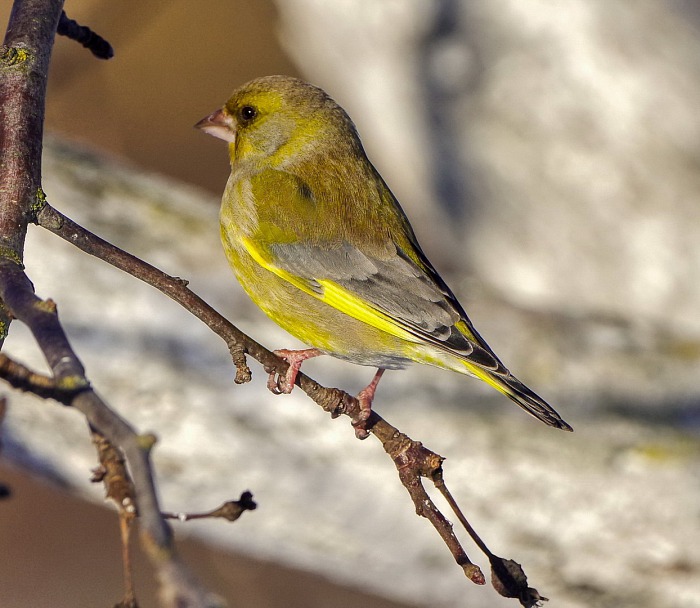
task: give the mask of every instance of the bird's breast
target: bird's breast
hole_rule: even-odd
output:
[[[222,230],[229,234],[231,238],[239,240],[255,233],[258,228],[259,220],[251,183],[250,179],[242,179],[234,180],[232,175],[227,184],[222,201],[220,212],[220,221]]]

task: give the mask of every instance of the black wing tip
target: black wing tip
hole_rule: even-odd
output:
[[[513,392],[506,395],[509,397],[523,409],[547,425],[568,432],[574,432],[573,427],[563,420],[556,410],[517,379],[511,375],[506,384]]]
[[[513,398],[514,401],[529,413],[544,423],[549,426],[563,431],[570,432],[574,431],[573,427],[563,420],[555,410],[545,402],[537,403],[537,407],[532,407],[530,400],[528,398],[528,404],[524,405],[518,398]],[[546,410],[543,406],[543,403],[546,407]]]
[[[573,427],[564,421],[563,419],[559,418],[550,423],[549,424],[555,428],[568,432],[572,432],[574,431]]]

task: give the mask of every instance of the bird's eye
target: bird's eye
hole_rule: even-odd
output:
[[[243,120],[248,121],[254,119],[257,115],[257,111],[253,106],[246,105],[241,108],[240,114]]]

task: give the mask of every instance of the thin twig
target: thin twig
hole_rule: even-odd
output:
[[[66,405],[72,399],[77,391],[88,388],[87,384],[83,385],[67,383],[64,384],[56,378],[37,373],[20,363],[0,352],[0,376],[16,389],[32,393],[42,398],[53,399]]]
[[[245,361],[244,353],[249,352],[264,365],[274,367],[282,372],[286,371],[287,363],[248,337],[187,287],[187,281],[169,275],[90,232],[51,206],[44,198],[36,216],[37,223],[85,252],[98,258],[154,287],[170,297],[200,319],[225,340],[228,345],[237,368],[237,373],[243,380],[250,379],[250,371]]]
[[[74,20],[67,17],[65,11],[62,11],[57,29],[57,34],[76,41],[84,47],[92,52],[95,57],[106,60],[111,59],[114,55],[114,51],[110,43],[90,29],[90,28],[79,24]]]
[[[503,566],[514,562],[495,556],[477,534],[456,503],[444,484],[441,457],[405,435],[373,411],[366,425],[367,429],[382,442],[383,447],[396,465],[401,482],[407,490],[418,514],[428,519],[448,547],[455,561],[471,581],[477,584],[485,584],[485,578],[480,568],[470,560],[454,533],[452,525],[436,506],[423,487],[421,477],[430,478],[443,494],[466,530],[491,563],[493,585],[502,596],[519,598],[523,606],[534,606],[545,599],[534,589],[527,587],[527,580],[523,572],[517,577],[512,575],[513,568]],[[246,363],[244,353],[248,353],[264,367],[265,371],[285,374],[287,363],[242,332],[192,291],[185,280],[168,275],[159,269],[111,244],[73,221],[51,206],[44,198],[37,214],[37,223],[87,253],[105,261],[156,288],[181,305],[205,323],[227,343],[237,369],[237,382],[243,376],[247,382],[250,378],[250,370]],[[354,397],[337,388],[327,388],[300,372],[295,381],[309,397],[334,417],[346,414],[355,422],[360,414],[359,404]]]
[[[202,519],[223,518],[230,522],[236,521],[246,510],[254,510],[258,507],[253,498],[252,492],[246,491],[241,494],[240,499],[228,501],[216,508],[202,513],[178,513],[164,512],[163,516],[168,519],[175,519],[182,522],[197,519]]]
[[[170,276],[144,261],[118,248],[69,219],[45,201],[37,214],[37,223],[85,252],[105,261],[156,288],[199,318],[224,340],[232,352],[249,354],[264,366],[266,371],[285,374],[287,363],[242,332],[187,287],[187,281]],[[427,518],[437,531],[468,578],[477,584],[484,584],[484,574],[468,557],[455,535],[449,522],[434,504],[423,488],[420,477],[433,478],[441,467],[442,458],[402,433],[373,411],[367,423],[367,429],[379,439],[396,466],[402,483],[409,493],[418,514]],[[309,397],[334,417],[344,414],[349,416],[353,421],[357,420],[360,412],[359,404],[354,397],[339,389],[324,387],[300,371],[295,381]],[[250,371],[242,358],[248,375]]]
[[[97,450],[100,466],[95,470],[91,481],[103,483],[106,489],[106,496],[116,505],[119,519],[122,555],[124,590],[124,597],[119,606],[129,607],[136,606],[131,564],[130,540],[133,523],[138,514],[136,506],[137,502],[136,491],[126,466],[126,462],[120,451],[101,434],[95,428],[91,429],[92,440]]]

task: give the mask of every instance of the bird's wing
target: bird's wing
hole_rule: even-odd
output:
[[[299,288],[342,312],[398,337],[418,343],[428,343],[461,359],[467,372],[482,380],[507,396],[528,412],[549,425],[565,430],[573,430],[553,408],[510,373],[477,332],[452,293],[418,249],[419,259],[429,265],[424,269],[399,252],[388,259],[372,258],[347,243],[335,248],[326,248],[297,243],[270,245],[268,256],[264,256],[246,241],[246,247],[262,265]]]
[[[274,243],[260,246],[246,239],[244,245],[251,255],[264,267],[327,304],[370,325],[403,339],[418,343],[428,343],[466,359],[492,372],[507,371],[476,331],[452,293],[440,278],[421,252],[419,260],[428,266],[420,266],[397,247],[392,255],[374,256],[367,254],[348,242],[321,245],[301,243]]]
[[[250,178],[250,191],[254,201],[265,201],[256,207],[258,234],[241,240],[251,256],[261,265],[297,287],[342,312],[398,337],[417,343],[428,343],[472,362],[490,371],[506,370],[474,328],[453,294],[424,255],[400,206],[376,171],[368,163],[357,169],[368,170],[362,182],[378,186],[343,190],[345,197],[338,196],[338,183],[354,184],[353,175],[343,176],[344,165],[337,166],[338,175],[332,180],[303,179],[300,168],[294,173],[276,169],[267,169]],[[366,229],[367,225],[380,227],[375,235]]]

